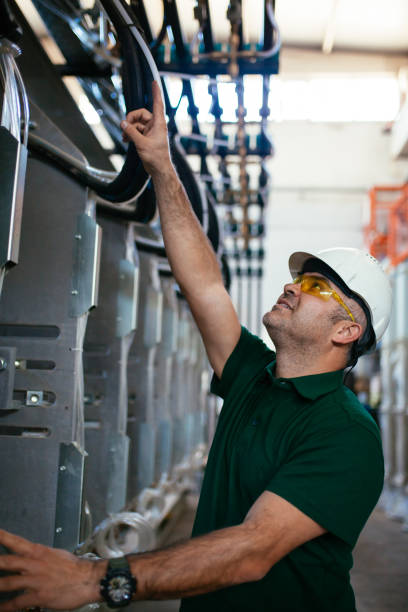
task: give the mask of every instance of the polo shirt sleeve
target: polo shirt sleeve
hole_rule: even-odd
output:
[[[339,537],[353,548],[362,529],[378,500],[383,486],[384,472],[383,456],[380,441],[371,431],[358,423],[353,422],[340,430],[316,432],[299,443],[289,454],[287,459],[272,479],[266,489],[287,500],[329,532]]]
[[[275,357],[275,353],[259,338],[251,333],[242,325],[240,339],[231,354],[227,360],[220,379],[214,373],[210,388],[211,392],[225,399],[230,391],[237,385],[242,386],[245,380],[248,382],[260,373]]]

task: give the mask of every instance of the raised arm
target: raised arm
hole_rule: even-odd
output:
[[[158,84],[153,82],[153,113],[141,108],[128,114],[126,121],[122,123],[125,139],[133,141],[146,170],[152,177],[160,215],[162,231],[167,254],[172,271],[190,307],[203,339],[211,365],[219,377],[226,361],[238,341],[240,334],[240,323],[229,296],[224,286],[217,258],[193,211],[184,189],[171,162],[164,109]]]

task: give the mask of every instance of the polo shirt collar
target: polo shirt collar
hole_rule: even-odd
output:
[[[343,370],[332,371],[320,374],[311,375],[292,378],[276,378],[274,374],[276,364],[276,360],[273,360],[266,368],[266,370],[273,383],[279,385],[283,382],[287,382],[291,384],[300,395],[307,399],[314,400],[321,396],[337,389],[343,384]]]

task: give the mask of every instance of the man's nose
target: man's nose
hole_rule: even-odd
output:
[[[300,294],[301,290],[301,284],[292,282],[293,283],[288,283],[284,285],[284,293],[287,294],[291,294],[296,296]]]

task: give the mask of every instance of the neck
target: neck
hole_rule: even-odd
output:
[[[318,355],[307,350],[298,350],[295,352],[277,347],[276,354],[276,369],[275,376],[278,378],[292,378],[319,374],[339,370],[344,368],[344,356],[331,352]]]

